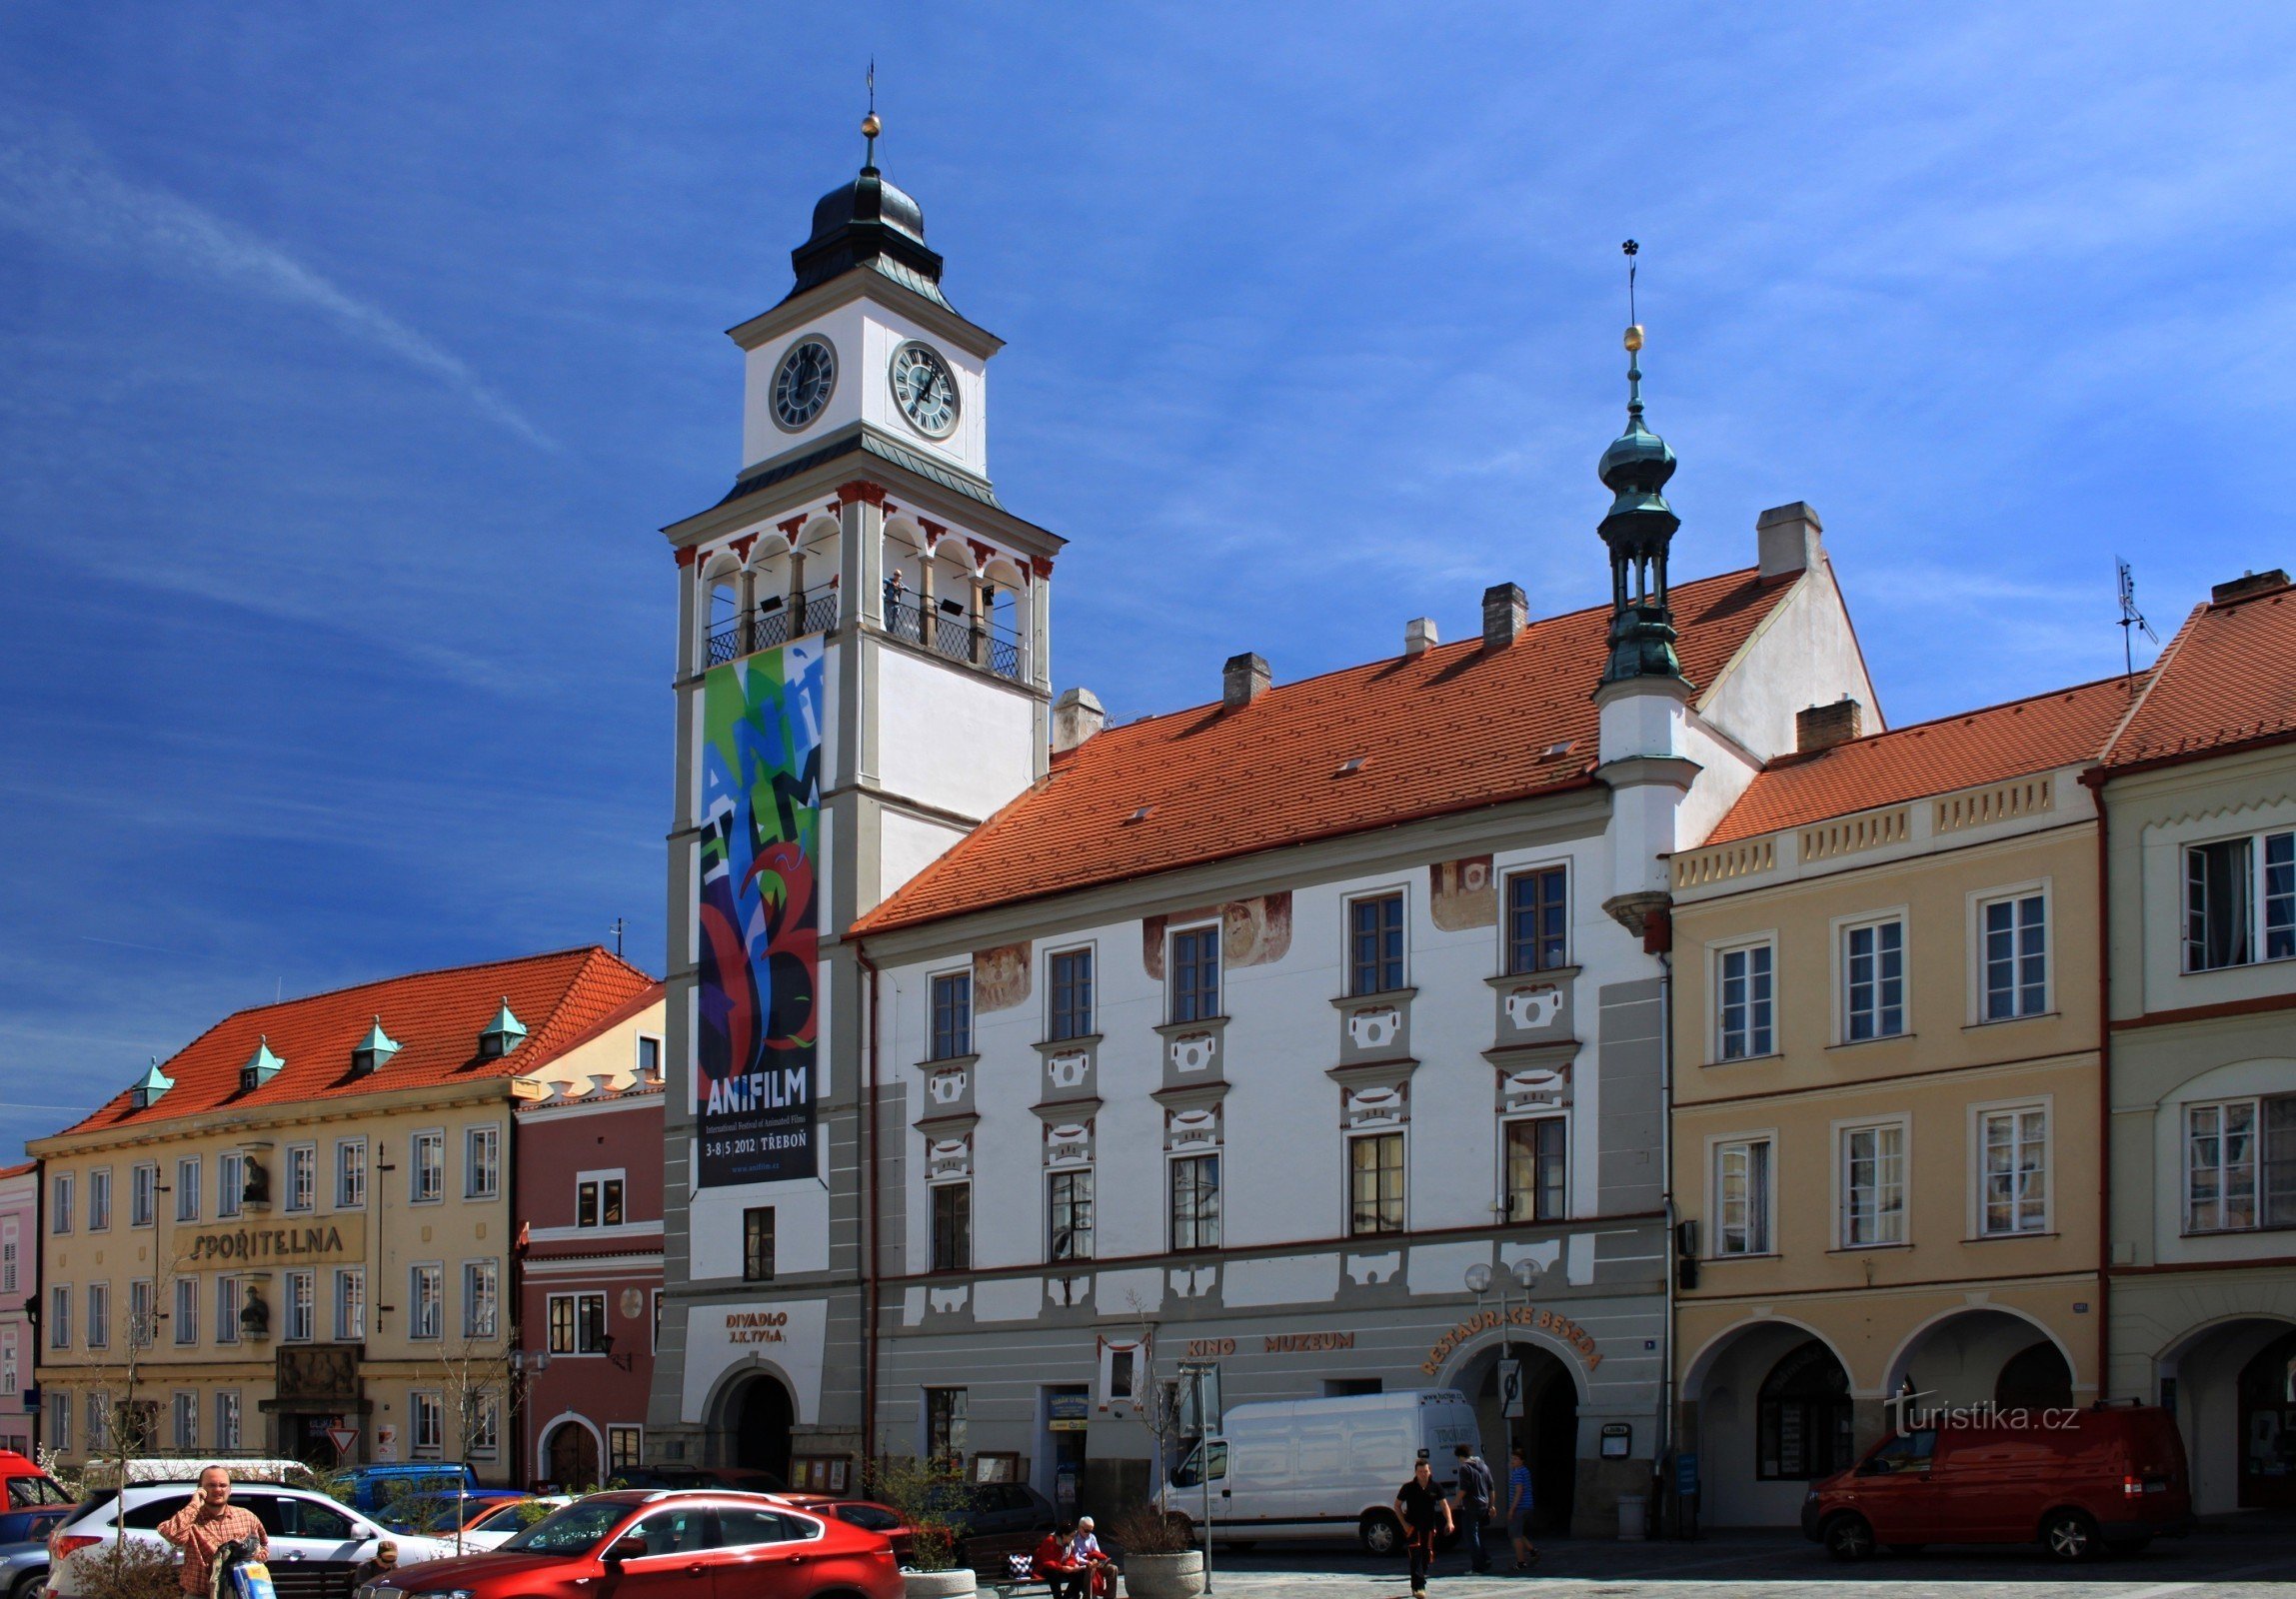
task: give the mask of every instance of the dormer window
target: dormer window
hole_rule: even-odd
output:
[[[369,1031],[355,1047],[352,1056],[353,1075],[371,1075],[388,1063],[390,1059],[402,1046],[388,1035],[377,1014],[373,1020]]]
[[[285,1061],[269,1049],[267,1035],[259,1039],[258,1048],[241,1069],[240,1086],[242,1091],[248,1091],[264,1085],[283,1068]]]
[[[159,1100],[166,1091],[174,1086],[174,1080],[163,1073],[155,1057],[144,1075],[130,1089],[132,1107],[139,1109],[146,1108]]]
[[[480,1058],[495,1059],[507,1055],[526,1039],[528,1029],[514,1014],[505,995],[494,1019],[480,1035]]]

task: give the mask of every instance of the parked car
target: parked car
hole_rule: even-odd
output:
[[[978,1538],[991,1538],[1045,1531],[1057,1525],[1057,1512],[1051,1501],[1025,1483],[952,1484],[930,1490],[926,1501],[933,1514],[950,1525],[961,1543]]]
[[[380,1462],[356,1467],[345,1474],[350,1493],[350,1504],[373,1515],[387,1509],[392,1499],[407,1494],[437,1493],[479,1487],[475,1475],[466,1464],[431,1461],[427,1462]]]
[[[466,1527],[505,1504],[522,1501],[529,1497],[522,1489],[481,1487],[407,1493],[391,1497],[375,1514],[375,1519],[391,1531],[425,1533],[451,1541],[458,1526]]]
[[[718,1489],[749,1493],[781,1494],[788,1492],[788,1485],[774,1473],[751,1468],[680,1465],[655,1465],[618,1468],[612,1474],[615,1485],[634,1489],[697,1490]]]
[[[466,1549],[491,1550],[563,1506],[575,1501],[568,1495],[547,1495],[523,1498],[491,1508],[463,1529],[462,1541]]]
[[[392,1533],[373,1520],[317,1492],[261,1483],[235,1485],[230,1502],[252,1512],[265,1528],[270,1548],[269,1565],[278,1599],[339,1599],[349,1591],[352,1571],[374,1555],[381,1539],[394,1538],[405,1566],[452,1555],[452,1545],[432,1537]],[[118,1493],[108,1491],[83,1501],[51,1535],[49,1593],[56,1599],[81,1599],[104,1555],[120,1535],[118,1516],[124,1499],[126,1536],[136,1542],[166,1548],[156,1529],[190,1501],[197,1487],[192,1481],[134,1484]]]
[[[31,1459],[14,1451],[0,1450],[0,1546],[43,1540],[55,1523],[69,1511],[75,1500]],[[0,1586],[0,1595],[7,1592],[6,1586]]]
[[[45,1593],[45,1581],[50,1562],[46,1542],[42,1541],[0,1544],[0,1599],[38,1599]]]
[[[1157,1504],[1169,1518],[1197,1523],[1203,1518],[1204,1474],[1209,1470],[1212,1535],[1222,1542],[1329,1537],[1353,1532],[1367,1551],[1383,1557],[1402,1549],[1403,1531],[1391,1508],[1398,1486],[1412,1475],[1415,1459],[1424,1452],[1434,1465],[1437,1482],[1448,1490],[1454,1445],[1480,1441],[1475,1413],[1463,1393],[1451,1388],[1236,1404],[1226,1410],[1219,1433],[1200,1443],[1173,1469]]]
[[[1932,1543],[2037,1543],[2061,1561],[2083,1560],[2106,1550],[2134,1553],[2161,1535],[2182,1536],[2191,1524],[2189,1480],[2183,1446],[2172,1415],[2157,1406],[2025,1411],[2030,1425],[1939,1426],[1891,1435],[1854,1467],[1810,1487],[1800,1515],[1803,1532],[1841,1560],[1861,1559],[1881,1548],[1908,1552]]]
[[[594,1599],[601,1593],[640,1595],[713,1591],[746,1599],[806,1599],[828,1592],[878,1599],[901,1599],[905,1587],[889,1542],[880,1534],[761,1497],[716,1491],[613,1490],[580,1498],[493,1550],[380,1577],[357,1590],[357,1599],[404,1599],[408,1595],[455,1595],[459,1599]]]
[[[873,1501],[807,1493],[793,1493],[781,1496],[787,1502],[812,1513],[831,1515],[852,1525],[886,1536],[893,1546],[897,1561],[907,1566],[914,1552],[914,1528],[898,1509]]]

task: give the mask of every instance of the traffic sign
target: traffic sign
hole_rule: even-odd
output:
[[[335,1426],[327,1429],[327,1435],[337,1449],[339,1460],[348,1460],[356,1447],[359,1435],[358,1428],[347,1426]]]
[[[1497,1364],[1497,1380],[1503,1418],[1518,1419],[1524,1416],[1525,1410],[1521,1361],[1502,1358]]]

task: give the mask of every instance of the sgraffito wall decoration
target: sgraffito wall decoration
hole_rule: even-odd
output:
[[[805,639],[710,670],[703,689],[698,1008],[694,1088],[701,1186],[816,1176],[819,1018],[820,818],[823,669],[821,640]]]

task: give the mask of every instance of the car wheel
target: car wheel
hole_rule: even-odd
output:
[[[2099,1541],[2096,1525],[2088,1515],[2078,1510],[2061,1510],[2052,1513],[2044,1521],[2041,1537],[2042,1546],[2054,1558],[2068,1563],[2090,1559],[2098,1551]]]
[[[1876,1550],[1875,1535],[1869,1523],[1860,1514],[1839,1513],[1826,1524],[1823,1535],[1824,1546],[1835,1560],[1847,1562],[1860,1561],[1870,1557]]]
[[[1359,1522],[1359,1539],[1365,1551],[1374,1556],[1389,1557],[1401,1549],[1404,1539],[1402,1526],[1390,1512],[1374,1510],[1366,1513]]]
[[[9,1599],[46,1599],[46,1572],[33,1572],[20,1579],[9,1591]]]

